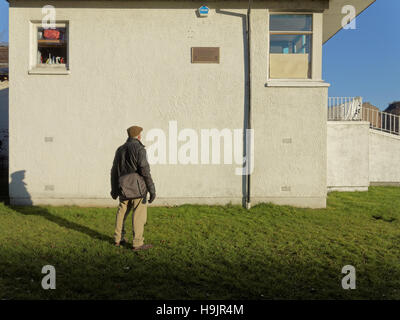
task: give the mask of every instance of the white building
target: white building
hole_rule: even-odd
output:
[[[322,45],[340,29],[343,18],[353,13],[343,14],[342,9],[348,2],[340,0],[253,1],[250,16],[250,47],[247,46],[246,21],[248,1],[61,1],[10,0],[10,74],[9,149],[10,199],[13,204],[39,204],[116,205],[110,196],[110,170],[116,148],[126,140],[126,128],[135,124],[144,127],[145,145],[151,146],[149,133],[164,132],[168,150],[166,163],[152,164],[152,172],[157,192],[156,205],[191,203],[213,204],[240,203],[250,195],[251,203],[267,202],[312,207],[325,207],[327,190],[327,108],[328,84],[321,79]],[[250,126],[254,131],[253,157],[254,167],[249,184],[245,175],[236,174],[241,165],[235,162],[214,164],[201,161],[202,154],[195,155],[188,165],[174,159],[189,138],[185,134],[197,133],[200,140],[202,129],[223,130],[233,143],[235,129],[248,128],[249,105],[251,110]],[[43,9],[47,4],[55,7],[56,32],[52,34],[43,30],[42,19],[52,13],[51,8]],[[352,0],[356,15],[375,1],[369,0]],[[203,4],[209,7],[208,16],[200,16],[198,10]],[[171,136],[176,123],[178,137]],[[214,142],[210,141],[210,154]],[[250,87],[246,81],[250,75]]]

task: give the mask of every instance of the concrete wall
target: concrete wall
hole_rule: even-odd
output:
[[[347,191],[363,191],[368,190],[368,185],[400,185],[400,168],[399,164],[400,154],[400,137],[396,135],[390,134],[369,128],[369,122],[363,121],[328,121],[327,140],[328,147],[327,154],[327,180],[328,190]]]
[[[368,190],[369,182],[369,122],[363,121],[328,121],[328,190],[347,191],[364,191]]]
[[[151,128],[159,128],[168,133],[169,121],[177,121],[178,129],[191,128],[198,131],[204,128],[229,129],[243,129],[246,121],[245,15],[248,2],[210,2],[211,13],[208,18],[197,18],[195,9],[201,6],[201,2],[138,1],[126,2],[42,2],[10,1],[10,77],[11,81],[10,102],[10,194],[12,203],[102,205],[116,205],[110,198],[109,173],[116,148],[126,140],[126,127],[136,124],[145,128],[144,136]],[[258,2],[252,16],[252,91],[253,127],[255,132],[254,167],[251,192],[254,202],[268,201],[303,206],[324,207],[326,202],[326,115],[327,87],[312,86],[266,87],[268,68],[268,26],[268,3],[276,5],[277,1]],[[235,174],[236,164],[207,165],[201,164],[178,165],[169,163],[151,165],[158,196],[155,205],[190,203],[241,203],[245,190],[243,177]],[[42,20],[41,5],[52,4],[57,6],[57,20],[69,20],[69,57],[70,75],[28,75],[30,50],[29,20]],[[220,64],[191,64],[190,51],[191,46],[216,46],[221,48]],[[286,10],[301,7],[300,2],[285,1]],[[304,9],[320,8],[316,1],[304,1]],[[314,67],[318,78],[320,60]],[[317,27],[318,37],[322,41],[321,30]],[[316,53],[322,49],[316,43]]]
[[[267,73],[269,60],[265,45],[269,41],[268,29],[265,25],[267,10],[259,10],[252,12],[252,54],[251,58],[252,68],[252,99],[253,125],[255,137],[254,154],[254,172],[251,179],[252,187],[251,193],[253,203],[266,202],[270,201],[275,203],[299,206],[326,207],[326,133],[327,85],[316,81],[321,79],[320,65],[321,47],[315,44],[322,43],[322,27],[313,26],[316,34],[314,45],[314,72],[315,82],[306,84],[293,83],[286,82],[282,88],[278,82],[268,82]],[[314,22],[322,18],[317,16]],[[326,85],[321,88],[317,85]]]
[[[369,132],[369,139],[370,141],[369,148],[370,178],[371,184],[392,185],[400,185],[400,136],[386,133],[371,129]]]
[[[369,122],[361,121],[328,121],[327,140],[327,180],[328,190],[347,191],[364,191],[368,190],[369,182]]]

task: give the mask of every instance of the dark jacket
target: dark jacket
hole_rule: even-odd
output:
[[[123,176],[123,175],[135,172],[139,173],[144,179],[147,189],[150,194],[155,194],[155,187],[150,172],[150,167],[147,158],[145,147],[138,139],[129,137],[126,142],[126,143],[118,148],[116,152],[111,171],[111,195],[121,196],[119,185],[119,177]]]

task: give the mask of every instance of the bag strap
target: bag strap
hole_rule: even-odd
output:
[[[133,214],[134,213],[140,204],[144,199],[145,198],[140,198],[141,202],[140,200],[138,204],[133,210]]]

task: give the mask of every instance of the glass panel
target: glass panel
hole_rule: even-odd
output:
[[[312,31],[312,14],[270,14],[270,31]]]
[[[299,54],[310,53],[311,49],[311,35],[276,35],[272,34],[270,37],[270,53],[294,54]]]
[[[38,51],[37,64],[40,65],[40,64],[53,65],[67,64],[67,43],[66,30],[65,26],[60,28],[52,29],[48,29],[38,28],[38,32],[37,36],[38,42]]]

